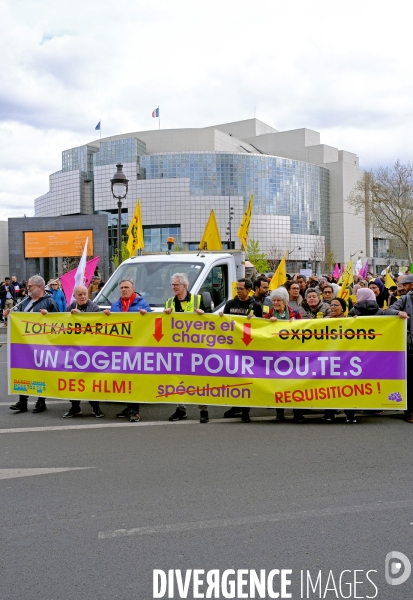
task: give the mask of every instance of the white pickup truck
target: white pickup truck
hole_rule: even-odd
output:
[[[245,276],[245,254],[237,249],[224,252],[212,251],[174,252],[170,254],[162,253],[149,253],[127,259],[116,270],[96,297],[95,302],[102,307],[108,307],[115,301],[119,299],[119,282],[124,279],[130,279],[134,282],[135,290],[141,294],[155,312],[162,312],[167,299],[172,296],[171,277],[174,273],[185,273],[189,281],[189,292],[197,294],[210,294],[212,305],[212,312],[218,313],[227,301],[232,298],[232,283],[238,279]]]

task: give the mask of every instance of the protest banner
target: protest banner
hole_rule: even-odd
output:
[[[9,393],[83,400],[134,401],[154,403],[177,403],[282,408],[319,408],[406,409],[406,322],[396,317],[298,320],[290,322],[272,322],[262,319],[212,315],[172,314],[155,313],[149,314],[118,313],[107,316],[101,313],[67,314],[12,313],[10,317],[9,348]]]

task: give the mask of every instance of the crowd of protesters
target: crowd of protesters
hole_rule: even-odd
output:
[[[304,274],[288,275],[285,284],[269,293],[269,280],[264,276],[260,276],[253,282],[246,278],[239,279],[236,286],[236,296],[225,304],[219,316],[230,315],[243,316],[247,318],[263,318],[273,321],[370,316],[397,316],[402,319],[407,319],[408,334],[407,343],[407,409],[405,416],[406,422],[413,423],[413,345],[411,325],[413,317],[413,274],[400,274],[396,279],[396,285],[387,290],[383,276],[375,277],[369,272],[364,280],[355,276],[346,302],[339,293],[341,288],[333,277],[320,277],[312,276],[307,279]],[[1,318],[7,327],[7,318],[11,310],[39,312],[43,314],[50,312],[98,312],[102,310],[93,300],[103,284],[98,276],[93,277],[90,287],[78,286],[73,291],[74,301],[68,307],[58,280],[50,280],[47,286],[41,276],[34,276],[27,282],[18,282],[15,276],[7,278],[0,284]],[[205,305],[202,297],[190,293],[188,289],[189,283],[185,273],[175,273],[172,277],[171,286],[173,295],[167,300],[164,313],[185,312],[201,315],[212,311],[211,307]],[[138,312],[143,315],[151,311],[150,305],[135,291],[133,282],[127,279],[120,282],[120,298],[103,312],[108,315],[112,312]],[[140,404],[134,400],[115,416],[135,422],[140,420]],[[225,417],[241,417],[243,422],[250,422],[249,407],[232,407],[224,413]],[[21,395],[17,403],[9,407],[16,412],[27,412],[28,396]],[[62,416],[66,418],[81,415],[80,401],[71,400],[71,409]],[[178,421],[186,418],[186,406],[178,405],[169,420]],[[99,418],[104,416],[98,401],[90,401],[94,415]],[[205,424],[209,421],[207,406],[200,405],[200,422]],[[46,408],[45,398],[39,398],[35,404],[33,412],[43,412]],[[325,410],[323,420],[327,422],[335,421],[337,410]],[[305,410],[293,409],[294,420],[300,422],[305,420]],[[344,410],[347,423],[356,423],[355,410]],[[285,421],[284,409],[276,409],[276,420]]]

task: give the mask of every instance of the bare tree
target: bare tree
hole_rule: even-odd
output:
[[[347,200],[358,214],[365,214],[367,219],[373,224],[375,230],[382,232],[390,238],[396,238],[401,242],[408,256],[409,262],[413,263],[413,166],[408,162],[405,166],[398,161],[391,167],[380,167],[376,170],[366,171]]]
[[[324,241],[320,239],[317,239],[314,244],[309,257],[312,261],[320,263],[320,268],[321,272],[325,272],[325,258],[326,254]]]
[[[275,272],[283,256],[285,251],[273,245],[269,250],[267,254],[267,259],[269,263],[270,267],[270,270]]]

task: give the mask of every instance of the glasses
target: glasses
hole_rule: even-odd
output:
[[[185,284],[179,283],[173,283],[172,282],[171,287],[178,287],[182,285],[186,285]]]
[[[341,307],[341,305],[339,304],[335,304],[331,303],[330,305],[333,309],[333,307],[336,308]]]

